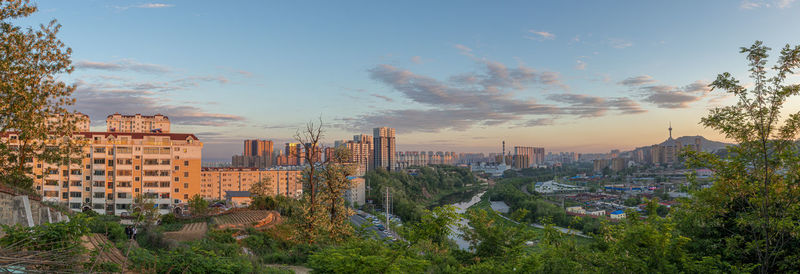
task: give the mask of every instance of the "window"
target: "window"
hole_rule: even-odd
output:
[[[105,170],[94,170],[93,175],[97,176],[101,176],[105,175]]]
[[[70,203],[70,208],[73,209],[80,209],[81,203]]]
[[[64,199],[68,199],[69,197],[69,193],[67,192],[62,192],[62,198]]]
[[[128,159],[130,158],[126,159],[118,159],[116,160],[118,165],[131,165],[132,163],[132,159]]]
[[[114,197],[112,193],[108,193],[107,196],[107,198],[105,199],[109,200],[113,200]]]
[[[158,182],[144,182],[144,187],[158,187]]]
[[[113,189],[113,182],[108,182],[108,189]]]
[[[118,147],[117,146],[116,151],[118,154],[121,153],[128,154],[132,152],[131,147]]]
[[[71,181],[70,184],[71,186],[76,187],[81,187],[81,181]]]
[[[184,166],[188,166],[189,164],[189,162],[188,161],[184,161]]]
[[[143,154],[159,154],[159,148],[155,147],[145,147],[143,151]]]
[[[101,199],[105,198],[105,193],[103,192],[94,192],[93,197],[94,198]]]
[[[143,161],[143,165],[156,165],[158,164],[158,160],[156,159],[144,159]]]
[[[170,182],[166,181],[168,182],[162,182],[158,183],[160,184],[160,187],[164,188],[168,188],[170,186]]]
[[[159,172],[155,170],[148,170],[144,171],[144,176],[158,176]]]
[[[161,165],[170,165],[170,159],[162,159],[160,162]]]
[[[184,183],[184,188],[188,188],[188,183]]]
[[[116,209],[119,210],[126,210],[130,209],[131,205],[129,204],[116,204]]]
[[[99,203],[97,204],[93,204],[93,209],[100,210],[102,210],[104,208],[104,204]]]
[[[149,199],[154,199],[158,198],[158,193],[145,193],[144,192],[143,197]]]
[[[160,196],[163,199],[169,199],[170,197],[170,193],[161,193]]]
[[[68,176],[68,172],[70,171],[67,170],[62,170],[62,176],[66,177]]]
[[[179,177],[174,177],[174,181],[177,182],[179,181]]]
[[[176,171],[180,170],[179,169],[179,166],[175,166],[174,169]]]
[[[123,199],[130,198],[130,194],[129,193],[121,192],[122,193],[117,193],[117,198]]]
[[[69,182],[67,181],[63,181],[62,183],[62,187],[64,188],[68,188],[69,184]]]
[[[58,191],[44,191],[43,194],[44,197],[58,197]]]
[[[140,178],[139,177],[135,177],[135,181],[138,181],[136,182],[140,181]]]
[[[187,200],[189,199],[188,194],[184,194],[184,199],[188,199]]]
[[[70,174],[73,175],[82,175],[82,173],[80,169],[72,169],[71,171],[70,169]]]
[[[54,180],[46,180],[45,185],[50,186],[58,186],[58,181]]]
[[[176,188],[175,187],[174,192],[178,193],[176,192],[179,192],[179,188]]]
[[[140,166],[136,165],[138,166],[135,166],[135,170],[140,170]]]
[[[132,171],[130,170],[117,170],[117,176],[130,176],[132,175]]]
[[[95,187],[102,187],[104,186],[104,182],[102,181],[94,181],[92,186]]]
[[[163,170],[161,171],[159,171],[159,176],[167,176],[171,175],[169,173],[169,171]]]
[[[94,153],[105,153],[106,149],[105,151],[105,147],[97,147],[94,149]]]
[[[131,182],[121,181],[119,182],[117,182],[117,187],[131,187]]]
[[[93,164],[105,164],[105,160],[107,159],[101,158],[96,158],[94,159],[93,160]]]
[[[184,177],[186,177],[184,178],[189,177],[189,173],[188,172],[184,172]]]
[[[81,192],[69,192],[69,196],[72,198],[80,198],[81,196]]]

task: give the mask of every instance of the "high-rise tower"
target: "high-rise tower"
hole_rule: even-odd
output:
[[[395,163],[395,154],[396,150],[395,135],[395,129],[387,127],[373,128],[373,148],[374,146],[373,157],[374,167],[382,167],[387,170],[393,170]]]

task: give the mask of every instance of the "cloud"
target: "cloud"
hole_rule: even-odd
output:
[[[759,8],[772,8],[774,7],[780,9],[790,8],[795,1],[796,0],[774,0],[770,1],[766,0],[745,0],[740,2],[739,8],[745,10],[749,10]]]
[[[423,62],[422,58],[419,56],[413,56],[411,59],[412,62],[416,64],[422,64]]]
[[[472,53],[472,49],[466,46],[460,44],[456,44],[454,47],[459,50],[459,53],[463,55],[470,56],[470,57],[474,56]]]
[[[638,86],[647,84],[651,84],[657,82],[651,76],[647,75],[643,75],[639,76],[631,77],[625,79],[625,80],[619,82],[618,84],[622,85],[631,86]]]
[[[541,41],[546,40],[551,40],[555,39],[555,35],[549,32],[543,31],[530,30],[527,32],[534,35],[532,36],[525,36],[525,38],[533,40],[537,40]]]
[[[644,102],[645,101],[654,104],[661,108],[668,108],[672,109],[681,108],[688,108],[689,104],[700,100],[707,96],[711,89],[708,85],[708,83],[703,81],[696,81],[684,87],[678,87],[667,85],[655,85],[639,87],[639,91],[642,92]]]
[[[569,106],[564,108],[564,112],[582,117],[598,117],[606,115],[609,110],[615,110],[622,114],[637,114],[647,112],[638,103],[626,97],[605,98],[587,95],[565,93],[567,94],[552,94],[547,97],[550,100],[569,104]]]
[[[154,96],[154,92],[144,88],[140,89],[124,88],[114,84],[102,83],[88,83],[78,79],[76,83],[77,87],[73,95],[76,99],[75,109],[90,116],[96,124],[101,124],[107,115],[115,113],[123,113],[132,114],[136,113],[149,114],[160,113],[169,116],[171,121],[180,125],[223,126],[238,122],[245,121],[243,117],[235,115],[208,112],[195,106],[185,105],[169,104],[167,100]],[[131,85],[143,87],[148,86],[147,83]]]
[[[506,124],[513,125],[542,125],[546,121],[551,124],[554,117],[564,115],[594,117],[603,115],[609,110],[627,114],[644,112],[633,100],[625,98],[612,98],[608,99],[581,95],[571,95],[570,99],[562,99],[556,100],[562,105],[538,103],[534,98],[521,98],[514,96],[514,92],[526,90],[535,87],[566,86],[560,82],[558,72],[540,71],[522,65],[510,68],[501,63],[489,60],[482,60],[478,62],[481,68],[480,72],[460,74],[449,77],[446,82],[386,64],[378,65],[368,70],[370,78],[402,94],[402,96],[418,104],[418,108],[381,110],[352,117],[340,118],[338,126],[349,129],[368,129],[377,125],[385,125],[394,127],[403,132],[436,132],[449,129],[456,130],[464,130],[474,127],[486,127]]]
[[[75,69],[90,69],[112,71],[129,71],[149,73],[166,73],[172,70],[164,66],[153,64],[140,63],[132,60],[124,59],[119,61],[111,62],[81,61],[75,62]]]
[[[575,70],[585,70],[586,68],[586,63],[584,61],[580,60],[576,60]]]
[[[372,93],[374,94],[369,94],[371,95],[378,98],[382,99],[388,102],[392,102],[395,101],[391,98],[383,95]]]
[[[613,38],[609,38],[608,40],[608,44],[612,47],[618,49],[622,49],[633,46],[633,43],[629,41],[623,39]]]
[[[146,3],[137,5],[122,6],[118,6],[114,7],[120,10],[126,10],[134,8],[143,9],[154,9],[167,8],[174,7],[174,5],[172,4],[158,3]]]

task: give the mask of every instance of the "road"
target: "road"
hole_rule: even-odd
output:
[[[382,239],[389,237],[391,235],[388,235],[382,231],[379,230],[372,222],[361,216],[356,214],[351,216],[350,215],[350,219],[353,224],[358,227],[362,226],[364,224],[368,224],[367,231],[374,231],[379,238]],[[393,235],[397,238],[397,236],[393,231],[392,234]]]

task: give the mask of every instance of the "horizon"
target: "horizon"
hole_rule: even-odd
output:
[[[382,126],[397,128],[398,151],[421,150],[491,153],[500,150],[500,144],[542,147],[553,152],[605,153],[613,149],[628,150],[666,140],[667,126],[671,121],[675,136],[703,136],[711,141],[730,142],[719,134],[698,124],[709,108],[731,104],[736,99],[707,87],[718,73],[729,72],[747,83],[747,72],[737,49],[760,39],[775,50],[786,44],[800,44],[800,29],[780,27],[800,24],[794,1],[723,1],[668,3],[594,3],[572,2],[544,3],[510,2],[500,6],[481,2],[333,3],[325,2],[289,3],[239,2],[235,5],[222,5],[215,1],[101,2],[37,1],[40,12],[19,21],[25,26],[57,19],[63,26],[58,37],[73,50],[72,58],[76,71],[63,77],[64,82],[77,84],[75,109],[91,116],[93,131],[104,128],[105,116],[114,113],[151,115],[159,112],[173,119],[173,133],[193,133],[205,144],[203,156],[208,159],[224,159],[240,153],[244,139],[290,140],[296,129],[320,117],[329,125],[325,143],[331,143]],[[800,111],[800,100],[787,101],[788,111]],[[796,73],[790,82],[799,81]]]

